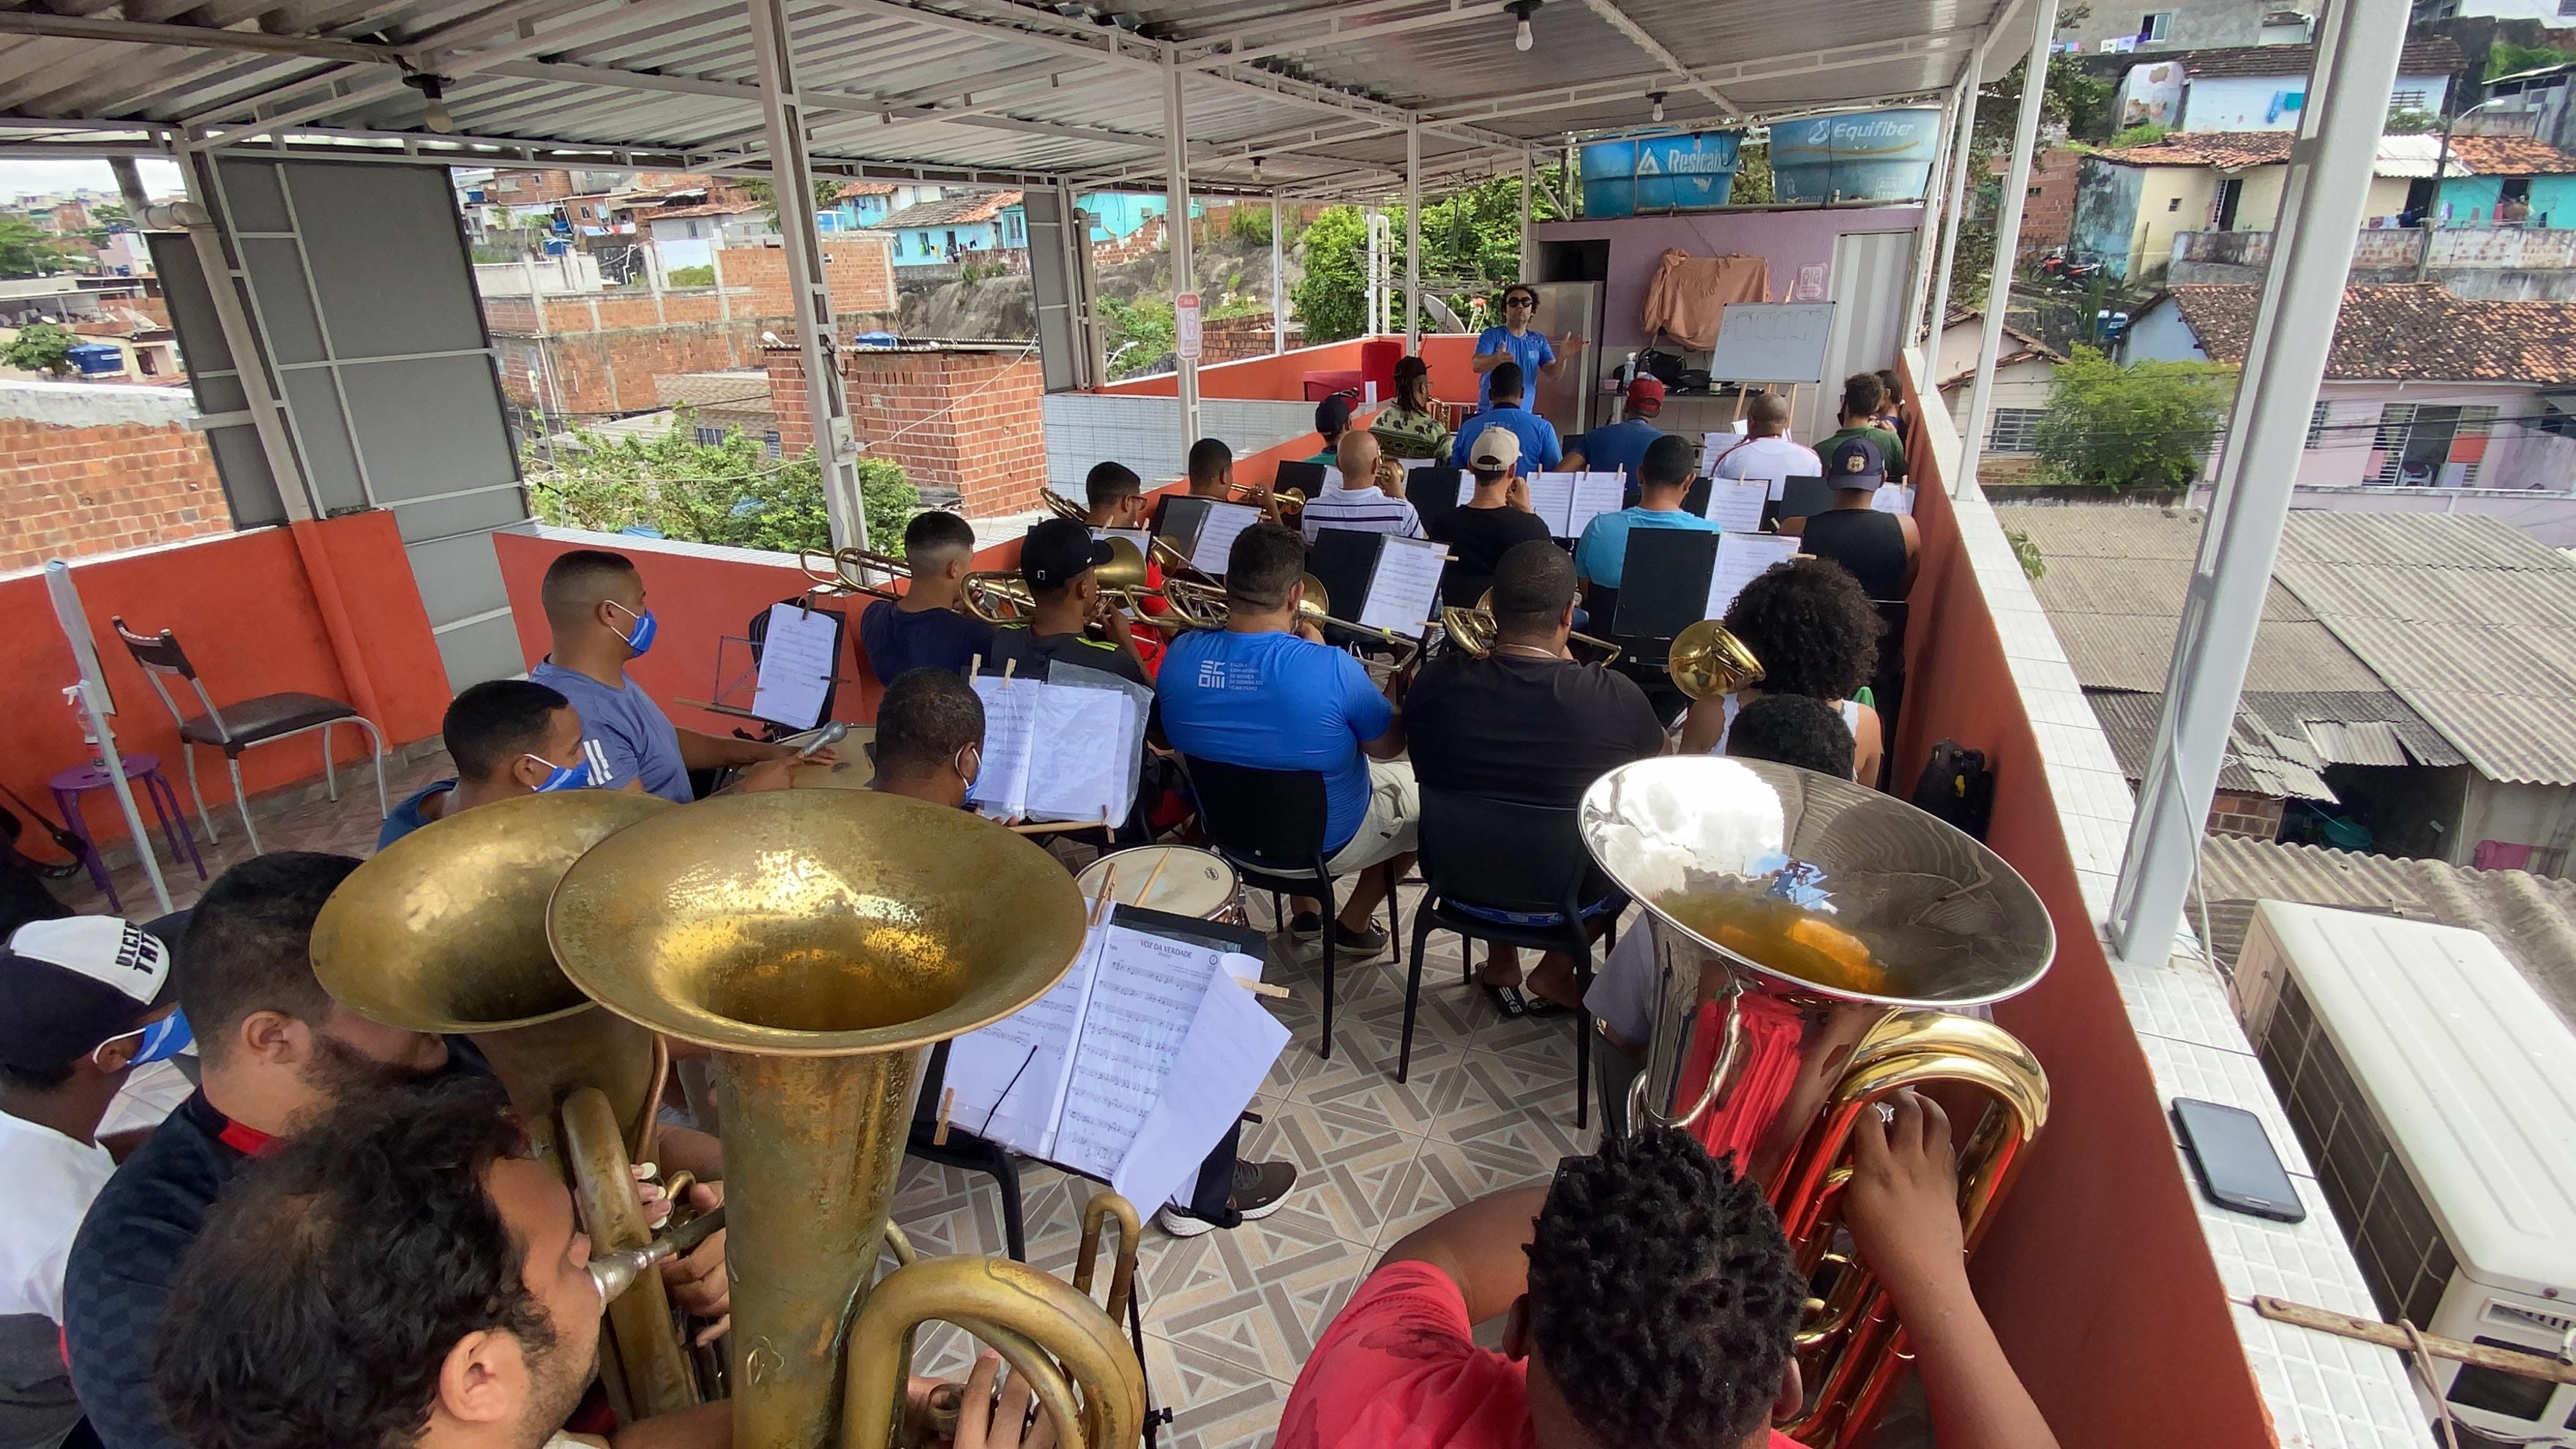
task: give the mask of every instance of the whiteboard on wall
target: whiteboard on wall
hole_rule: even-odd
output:
[[[1809,303],[1737,303],[1726,306],[1709,368],[1712,380],[1760,383],[1821,383],[1837,304],[1829,301]]]

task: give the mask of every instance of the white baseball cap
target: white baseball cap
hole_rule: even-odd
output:
[[[1507,470],[1516,466],[1521,456],[1520,441],[1515,433],[1501,426],[1489,426],[1477,437],[1470,451],[1470,463],[1473,468],[1488,471]]]

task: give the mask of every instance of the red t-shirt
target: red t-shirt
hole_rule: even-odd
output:
[[[1527,1410],[1525,1363],[1476,1345],[1461,1291],[1444,1273],[1422,1262],[1397,1262],[1373,1273],[1336,1317],[1305,1364],[1283,1410],[1275,1449],[1535,1449],[1536,1440]],[[1768,1449],[1803,1449],[1774,1430]]]

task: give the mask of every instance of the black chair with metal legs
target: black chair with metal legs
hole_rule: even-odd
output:
[[[383,770],[383,739],[378,726],[346,702],[299,692],[282,692],[251,698],[218,708],[172,631],[165,629],[156,636],[137,634],[119,615],[111,620],[123,644],[171,713],[180,735],[188,782],[210,842],[218,835],[197,785],[194,746],[212,747],[223,751],[252,853],[261,852],[238,760],[247,749],[319,729],[328,799],[337,800],[336,776],[331,747],[333,725],[348,722],[364,729],[371,743],[381,817],[389,813]],[[194,690],[204,712],[193,716],[185,713],[164,682],[170,676],[185,680]]]
[[[1326,849],[1327,795],[1323,775],[1314,771],[1285,771],[1233,765],[1184,754],[1183,767],[1211,845],[1248,886],[1272,893],[1275,917],[1284,928],[1289,920],[1280,907],[1279,896],[1313,892],[1320,900],[1323,999],[1319,1056],[1331,1057],[1335,970],[1339,933],[1334,883]],[[1400,906],[1395,889],[1389,888],[1390,945],[1401,962]]]
[[[1008,1255],[1016,1261],[1027,1262],[1024,1209],[1016,1158],[1006,1149],[951,1120],[946,1142],[938,1140],[937,1105],[942,1095],[950,1042],[942,1041],[933,1046],[905,1148],[906,1155],[934,1163],[990,1175],[998,1188]]]
[[[1578,811],[1506,802],[1469,794],[1424,788],[1418,863],[1428,886],[1414,926],[1413,961],[1408,976],[1397,1082],[1407,1080],[1427,938],[1434,928],[1459,934],[1469,982],[1475,969],[1466,942],[1480,941],[1542,951],[1567,951],[1575,957],[1578,1000],[1592,980],[1591,943],[1584,930],[1586,897],[1609,902],[1593,915],[1609,914],[1613,922],[1604,938],[1614,943],[1616,910],[1625,903],[1598,876],[1578,830]],[[1588,1011],[1577,1010],[1577,1128],[1588,1127],[1592,1026]]]

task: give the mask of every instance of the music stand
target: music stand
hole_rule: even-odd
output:
[[[1622,566],[1622,582],[1611,627],[1612,637],[1645,663],[1650,652],[1659,658],[1665,651],[1634,646],[1666,643],[1704,616],[1720,535],[1712,530],[1660,528],[1631,529]]]
[[[1833,507],[1834,491],[1821,475],[1787,476],[1783,481],[1782,496],[1776,502],[1772,522],[1794,518],[1801,518],[1825,511]]]
[[[1407,500],[1412,502],[1423,524],[1426,536],[1431,536],[1435,524],[1457,508],[1464,475],[1461,469],[1445,466],[1426,466],[1408,471],[1405,482]]]
[[[1308,558],[1308,569],[1322,585],[1334,606],[1348,617],[1355,617],[1371,581],[1381,545],[1378,533],[1336,528],[1320,529]]]
[[[1701,474],[1693,478],[1682,505],[1683,511],[1698,517],[1706,517],[1713,491],[1713,480],[1709,475]]]
[[[1301,461],[1277,463],[1272,484],[1273,493],[1292,487],[1300,489],[1310,501],[1326,490],[1326,464]]]

